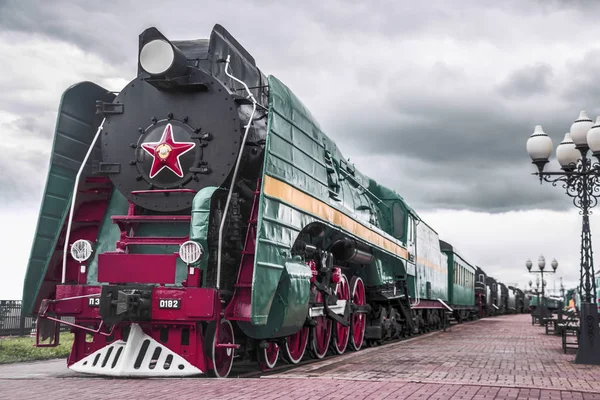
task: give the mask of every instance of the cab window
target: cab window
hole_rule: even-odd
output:
[[[393,219],[393,236],[399,239],[404,239],[405,230],[404,228],[405,226],[405,214],[403,209],[399,202],[395,202],[392,207]]]

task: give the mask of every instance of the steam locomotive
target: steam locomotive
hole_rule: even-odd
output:
[[[217,377],[228,377],[235,358],[255,359],[263,369],[273,368],[280,357],[293,365],[307,356],[320,358],[443,327],[452,318],[460,321],[498,313],[487,306],[491,294],[483,273],[436,233],[398,194],[366,176],[347,160],[295,94],[274,76],[266,77],[250,54],[220,24],[214,27],[208,39],[171,41],[154,27],[140,34],[137,76],[117,94],[88,81],[69,87],[61,98],[49,170],[24,286],[23,309],[37,316],[37,345],[58,345],[58,324],[69,324],[75,339],[67,364],[74,371],[109,376],[183,376],[209,373]]]

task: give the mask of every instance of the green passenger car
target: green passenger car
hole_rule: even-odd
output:
[[[475,305],[475,278],[476,268],[472,265],[450,244],[444,241],[440,240],[441,248],[447,257],[448,269],[448,283],[449,299],[450,303],[454,309],[454,317],[460,321],[467,319],[473,319],[477,312]]]

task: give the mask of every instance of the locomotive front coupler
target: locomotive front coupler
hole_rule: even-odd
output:
[[[102,287],[102,291],[100,297],[99,312],[102,319],[109,326],[115,325],[122,321],[129,321],[134,322],[151,320],[151,303],[153,286],[149,285],[124,286],[114,285],[107,285]]]

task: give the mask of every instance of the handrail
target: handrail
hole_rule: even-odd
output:
[[[103,125],[106,119],[105,117],[99,126],[95,135],[77,173],[74,185],[73,193],[71,199],[70,211],[67,223],[63,253],[62,277],[61,282],[63,285],[66,281],[66,272],[67,256],[69,245],[70,234],[76,201],[76,197],[79,184],[80,177],[94,148],[98,138],[103,129]]]
[[[99,334],[107,337],[112,335],[116,326],[117,325],[113,325],[108,333],[101,331],[105,322],[101,320],[99,325],[96,330],[80,325],[73,323],[57,318],[46,315],[50,306],[50,305],[61,301],[66,301],[80,299],[85,298],[100,297],[102,293],[95,293],[97,294],[83,295],[77,296],[58,299],[44,299],[40,307],[39,318],[49,320],[57,323],[66,325],[77,329],[81,329],[87,332],[94,334]]]
[[[240,145],[240,149],[231,181],[227,199],[223,213],[219,231],[217,262],[216,289],[219,289],[220,285],[220,279],[222,255],[223,228],[224,228],[228,210],[232,196],[234,186],[246,141],[248,134],[257,106],[257,102],[246,84],[242,81],[236,78],[230,73],[228,71],[228,67],[230,67],[230,55],[228,55],[225,63],[226,63],[224,71],[227,76],[239,83],[243,85],[248,94],[246,98],[251,100],[253,104],[253,108],[245,128],[244,136]]]
[[[192,189],[158,189],[154,190],[141,190],[131,191],[130,193],[133,195],[147,194],[164,193],[198,193],[194,190]]]
[[[449,306],[442,300],[439,298],[436,299],[450,311],[453,312],[453,309]]]
[[[388,205],[383,202],[383,200],[378,197],[374,194],[354,177],[354,176],[345,171],[341,168],[338,169],[345,175],[345,177],[352,180],[368,194],[379,204],[383,204],[388,210],[392,210],[391,209]]]

